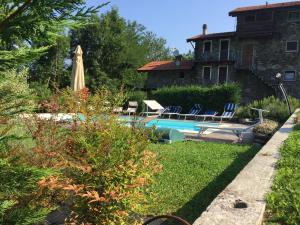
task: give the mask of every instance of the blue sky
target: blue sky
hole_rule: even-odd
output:
[[[167,45],[172,48],[177,48],[181,53],[185,53],[192,48],[190,44],[186,42],[186,39],[202,32],[202,26],[204,23],[208,24],[208,33],[218,32],[235,31],[235,19],[228,16],[228,12],[238,7],[245,6],[265,4],[266,0],[111,0],[109,5],[102,9],[101,12],[105,12],[115,5],[118,8],[121,16],[128,20],[134,20],[143,25],[150,31],[167,40]],[[87,0],[88,6],[97,5],[106,2],[102,0]],[[269,0],[268,3],[288,2],[292,0]]]

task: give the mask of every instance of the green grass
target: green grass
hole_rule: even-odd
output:
[[[167,214],[172,213],[192,222],[201,214],[211,202],[234,178],[239,172],[250,160],[257,153],[258,149],[252,146],[244,145],[219,143],[199,142],[183,142],[169,145],[151,145],[150,148],[159,154],[160,160],[163,165],[163,171],[157,175],[155,182],[150,188],[150,191],[154,193],[156,198],[151,201],[148,206],[148,214],[155,215]]]
[[[266,224],[271,225],[296,225],[300,224],[300,125],[296,125],[293,131],[285,142],[281,150],[281,158],[278,163],[277,168],[276,176],[274,180],[272,188],[272,192],[267,196],[267,210],[265,215],[266,219]]]

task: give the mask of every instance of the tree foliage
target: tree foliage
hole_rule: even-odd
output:
[[[95,15],[92,17],[89,24],[83,28],[71,31],[71,45],[74,49],[79,43],[84,51],[84,64],[89,87],[93,90],[104,84],[111,86],[118,86],[123,83],[130,88],[142,88],[145,78],[142,74],[137,74],[136,69],[150,60],[158,60],[169,57],[170,50],[165,47],[165,40],[150,32],[146,31],[145,27],[135,22],[127,21],[120,16],[117,9],[113,9],[100,17]]]
[[[44,1],[36,0],[0,0],[0,69],[5,69],[28,63],[46,53],[49,47],[56,42],[58,35],[68,27],[81,26],[84,22],[86,17],[96,12],[100,7],[85,8],[85,0],[42,0]]]
[[[21,113],[30,111],[34,109],[35,105],[33,98],[33,93],[28,84],[27,83],[27,71],[23,70],[18,73],[14,70],[10,70],[6,72],[0,72],[0,117],[8,116],[12,116]]]

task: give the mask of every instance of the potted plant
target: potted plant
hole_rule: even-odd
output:
[[[261,124],[260,124],[253,129],[254,137],[255,137],[254,141],[260,143],[264,144],[265,143],[269,140],[276,131],[277,130],[279,125],[278,122],[271,120],[265,119],[263,123]]]

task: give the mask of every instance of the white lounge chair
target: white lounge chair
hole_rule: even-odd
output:
[[[213,119],[218,113],[217,111],[205,111],[203,114],[199,115],[195,115],[196,118],[203,118],[203,122],[204,120],[205,122],[206,118],[211,118]]]
[[[146,116],[145,115],[148,117],[150,115],[159,115],[159,116],[164,112],[165,108],[158,103],[157,101],[153,100],[143,100],[144,104],[146,104],[146,111],[141,113],[142,116]],[[150,109],[151,111],[148,110]]]
[[[185,121],[187,117],[194,117],[200,113],[202,109],[203,108],[199,105],[201,104],[195,104],[190,110],[187,114],[178,114],[178,118],[182,117],[180,116],[184,117]]]
[[[209,129],[218,130],[227,131],[231,131],[238,137],[238,141],[241,141],[244,133],[245,133],[256,126],[260,124],[260,122],[259,122],[255,124],[247,127],[230,127],[218,126],[207,124],[199,124],[195,125],[195,126],[200,128],[199,135],[200,136],[204,134],[204,132],[208,130]]]
[[[214,116],[211,118],[219,118],[220,120],[221,123],[223,119],[232,119],[235,114],[237,108],[237,104],[233,103],[226,103],[224,106],[224,111],[221,116]]]
[[[125,114],[131,115],[132,114],[136,114],[138,106],[138,103],[135,101],[129,101],[128,104],[128,108],[124,111],[122,112]]]
[[[168,116],[169,120],[172,116],[178,116],[182,110],[182,107],[180,106],[168,106],[164,109],[166,110],[162,113],[162,116]]]

